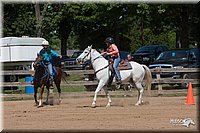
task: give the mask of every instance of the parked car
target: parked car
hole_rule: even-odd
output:
[[[70,57],[66,55],[62,55],[62,56],[61,60],[60,57],[53,57],[52,62],[53,66],[59,67],[63,68],[64,64],[64,61],[69,59]]]
[[[63,63],[63,68],[66,69],[88,69],[86,68],[90,67],[90,63],[89,62],[91,61],[86,61],[85,63],[81,64],[77,64],[76,59],[83,51],[75,51],[70,58],[68,58],[62,61]]]
[[[178,49],[166,51],[161,53],[154,62],[149,65],[149,67],[150,69],[159,67],[160,68],[200,68],[200,64],[199,49],[197,48],[194,48],[190,49]],[[172,72],[170,73],[162,73],[161,76],[160,74],[161,78],[170,78],[175,79],[180,78],[184,79],[191,78],[197,79],[199,75],[198,73],[190,73],[176,72]],[[156,78],[156,72],[152,72],[152,77],[155,78]],[[187,84],[184,84],[184,83],[180,85],[184,88],[187,87]]]
[[[124,51],[120,51],[120,58],[124,60],[127,59],[127,55],[131,53]]]
[[[134,61],[138,62],[138,63],[147,65],[147,66],[156,59],[159,54],[164,51],[168,50],[168,47],[165,45],[145,45],[147,46],[140,47],[133,55],[133,57]]]
[[[192,48],[191,50],[190,48],[189,55],[189,63],[188,68],[200,68],[200,48]],[[200,73],[184,73],[184,74],[183,78],[186,79],[200,79]]]

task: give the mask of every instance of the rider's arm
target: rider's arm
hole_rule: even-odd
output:
[[[119,52],[119,51],[116,45],[112,44],[111,46],[113,50],[112,52],[108,53],[108,55],[118,54]]]
[[[63,57],[55,52],[56,51],[51,50],[52,57],[53,56],[54,56],[62,58]]]

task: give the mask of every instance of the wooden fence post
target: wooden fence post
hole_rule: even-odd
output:
[[[160,78],[161,80],[160,75],[161,74],[156,74],[156,75],[158,82],[158,95],[162,95],[163,93],[162,88],[162,84],[160,82]]]

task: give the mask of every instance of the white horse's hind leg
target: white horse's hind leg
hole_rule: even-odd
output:
[[[143,88],[141,83],[139,82],[137,83],[136,84],[136,88],[137,88],[139,93],[138,98],[138,100],[136,104],[135,103],[136,106],[141,105],[143,101],[142,102],[142,97],[144,90],[144,88]]]
[[[100,80],[98,85],[95,91],[95,93],[92,104],[92,107],[96,107],[96,102],[97,96],[99,92],[103,87],[105,84],[102,80]]]

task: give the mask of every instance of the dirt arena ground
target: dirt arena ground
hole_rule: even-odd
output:
[[[54,106],[47,105],[41,108],[34,107],[34,100],[8,101],[4,101],[3,104],[4,115],[3,123],[4,131],[16,131],[20,130],[27,131],[85,131],[199,131],[198,112],[198,98],[199,97],[195,96],[195,105],[185,105],[187,93],[184,89],[182,96],[151,96],[144,95],[144,105],[140,106],[134,106],[137,100],[137,92],[133,91],[133,96],[122,97],[124,92],[118,91],[112,91],[110,92],[112,100],[112,107],[106,108],[107,99],[102,91],[97,99],[97,108],[90,108],[92,101],[94,92],[86,92],[62,93],[62,102],[59,106],[57,103],[57,95],[55,94]],[[191,125],[188,128],[180,124],[173,124],[173,122],[178,121],[185,119],[186,118],[191,118],[195,123],[195,125]],[[4,97],[31,97],[34,95],[18,94],[11,94],[7,95],[4,95]],[[173,93],[179,95],[182,91],[173,92]],[[163,94],[168,94],[166,90]]]

